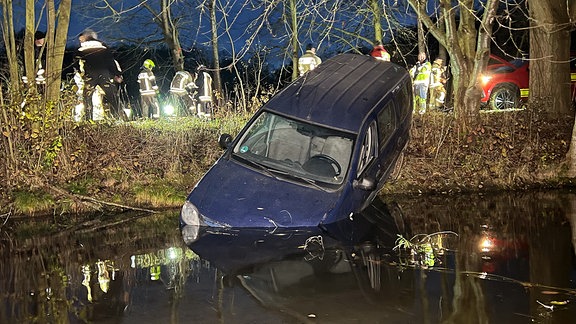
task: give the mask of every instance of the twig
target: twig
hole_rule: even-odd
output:
[[[7,222],[11,215],[11,212],[10,212],[0,215],[1,218],[6,217],[4,221],[0,227],[4,226]]]
[[[545,308],[549,309],[549,310],[553,311],[554,306],[550,306],[546,305],[543,303],[537,300],[536,301],[536,302]]]

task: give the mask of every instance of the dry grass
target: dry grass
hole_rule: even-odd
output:
[[[396,182],[386,186],[383,193],[387,194],[402,193],[416,194],[421,193],[452,193],[481,190],[521,189],[536,186],[554,186],[562,184],[562,175],[557,171],[569,147],[573,118],[551,122],[539,118],[527,109],[522,111],[481,113],[479,126],[466,136],[459,135],[452,116],[434,111],[423,116],[415,115],[411,132],[411,140],[406,152],[405,163],[401,176]]]
[[[217,143],[218,136],[225,132],[235,135],[251,115],[224,115],[215,121],[201,121],[195,118],[180,118],[118,124],[80,124],[63,134],[62,147],[52,167],[36,182],[53,185],[70,193],[121,204],[152,208],[179,207],[195,184],[222,153]],[[548,122],[527,111],[481,114],[480,126],[465,136],[459,132],[452,117],[441,112],[431,112],[422,116],[414,115],[411,137],[400,178],[396,182],[385,185],[382,194],[453,193],[481,190],[523,189],[532,187],[559,186],[564,180],[558,171],[570,144],[573,119]],[[7,188],[3,193],[4,206],[0,214],[10,210],[23,214],[54,213],[54,204],[63,205],[57,208],[63,211],[80,211],[82,207],[56,194],[43,196],[43,202],[22,198],[15,200],[16,188]]]

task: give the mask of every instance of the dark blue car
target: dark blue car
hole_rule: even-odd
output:
[[[387,179],[399,171],[404,149],[408,143],[413,105],[411,80],[406,69],[393,63],[380,61],[368,56],[351,54],[341,54],[327,60],[286,87],[260,108],[234,140],[228,135],[221,136],[220,143],[227,150],[203,177],[189,195],[182,209],[180,222],[183,236],[188,243],[195,240],[199,227],[250,228],[296,228],[327,225],[353,216],[368,206]]]

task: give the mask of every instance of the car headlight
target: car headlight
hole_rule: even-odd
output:
[[[181,219],[184,224],[189,225],[194,225],[199,226],[201,223],[201,219],[200,214],[198,210],[190,201],[186,201],[182,207],[181,212]]]
[[[186,201],[183,206],[181,210],[181,220],[185,225],[181,229],[182,238],[187,245],[197,240],[199,236],[200,228],[202,222],[200,214],[197,208],[190,202]]]
[[[479,78],[481,79],[481,83],[484,85],[486,85],[492,78],[492,76],[487,75],[483,75]]]

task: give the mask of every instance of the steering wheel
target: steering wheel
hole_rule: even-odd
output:
[[[326,165],[327,162],[332,169],[333,175],[327,175],[330,176],[337,176],[341,174],[341,167],[339,163],[333,157],[323,154],[318,154],[309,158],[303,167],[307,170],[306,166],[313,169],[317,170],[319,167],[319,165]],[[325,173],[323,172],[317,172],[320,173]]]

